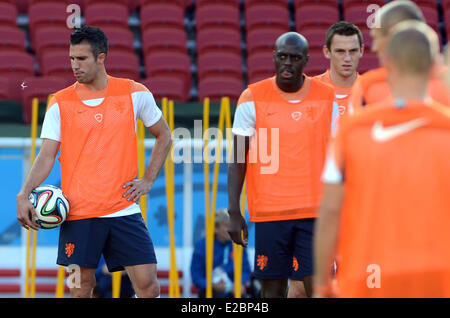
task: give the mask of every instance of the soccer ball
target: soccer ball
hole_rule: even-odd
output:
[[[29,199],[35,210],[38,218],[37,222],[43,229],[51,229],[57,227],[63,223],[67,217],[69,210],[69,203],[63,194],[62,190],[60,188],[50,185],[43,185],[35,188],[30,194]]]

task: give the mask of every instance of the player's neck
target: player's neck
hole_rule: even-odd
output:
[[[427,79],[421,76],[421,77],[404,76],[396,79],[392,79],[391,84],[391,93],[393,98],[396,99],[422,101],[426,100],[427,96],[428,87],[427,83]]]
[[[105,89],[108,83],[108,77],[106,71],[99,71],[99,72],[97,75],[91,82],[87,83],[84,84],[86,88],[87,88],[92,91],[99,91]]]
[[[332,68],[330,68],[329,74],[331,82],[338,87],[351,87],[356,79],[358,77],[357,76],[356,72],[352,74],[352,75],[348,77],[344,77],[342,76]]]

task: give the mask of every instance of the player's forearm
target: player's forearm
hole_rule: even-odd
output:
[[[240,211],[239,207],[240,201],[240,197],[242,190],[243,185],[245,178],[247,166],[246,159],[249,148],[249,137],[240,136],[234,135],[233,142],[233,148],[232,161],[228,167],[228,178],[227,182],[228,186],[228,204],[229,212]],[[245,147],[239,146],[241,145]]]
[[[144,175],[144,179],[146,179],[149,183],[153,184],[160,172],[170,150],[172,143],[170,131],[167,133],[162,133],[156,137],[154,146],[150,160],[149,164],[146,169]]]

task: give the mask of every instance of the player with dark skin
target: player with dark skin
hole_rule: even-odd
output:
[[[289,93],[298,91],[303,86],[304,80],[303,70],[308,61],[308,41],[301,35],[294,32],[288,32],[277,39],[273,54],[273,58],[276,75],[276,83],[279,89]],[[229,232],[230,236],[235,243],[246,247],[248,243],[248,234],[246,222],[241,213],[239,202],[244,180],[246,173],[246,158],[249,148],[250,137],[234,135],[233,138],[234,143],[233,148],[233,161],[229,164],[228,171],[228,209],[230,216],[230,221]],[[262,297],[270,298],[275,297],[286,297],[288,278],[275,280],[261,280],[262,288],[261,293]],[[306,295],[311,295],[312,285],[312,281],[311,276],[306,276],[303,281],[291,281],[289,294],[304,294],[306,288]]]

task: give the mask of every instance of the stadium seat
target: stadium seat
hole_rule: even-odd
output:
[[[229,97],[231,102],[236,102],[243,90],[243,82],[238,80],[233,77],[207,77],[200,80],[198,86],[198,98],[201,102],[205,97],[209,97],[211,101],[219,101],[223,97]]]
[[[113,3],[107,2],[93,3],[85,6],[85,20],[87,25],[94,25],[100,28],[107,26],[113,26],[128,29],[128,8],[118,3]]]
[[[109,46],[108,51],[113,53],[118,52],[123,52],[134,53],[134,37],[132,31],[128,29],[111,27],[103,27],[102,30],[108,38],[108,44]]]
[[[25,53],[25,33],[19,28],[15,26],[0,26],[0,51],[7,50],[17,50]]]
[[[142,6],[140,10],[140,24],[141,30],[145,30],[152,27],[157,27],[161,26],[166,27],[172,27],[177,28],[183,31],[185,30],[184,19],[184,7],[176,4],[166,3],[159,3],[148,3]]]
[[[228,27],[240,31],[240,16],[239,7],[232,6],[225,4],[217,3],[211,3],[213,4],[204,5],[198,8],[195,13],[196,30],[200,30],[212,27]]]
[[[196,7],[197,9],[203,6],[212,4],[214,3],[219,4],[223,4],[239,8],[240,2],[240,0],[196,0]]]
[[[275,5],[279,6],[283,8],[287,8],[288,6],[288,0],[248,0],[244,1],[245,8],[246,10],[251,7],[254,6],[269,4],[270,5]]]
[[[125,8],[131,12],[136,6],[135,1],[125,0],[113,0],[115,1],[107,0],[81,0],[83,1],[83,5],[86,9],[86,7],[100,3],[101,4],[110,4],[112,3],[123,6]]]
[[[180,29],[163,27],[155,27],[143,31],[142,36],[142,48],[144,56],[145,56],[151,53],[158,52],[159,50],[170,51],[185,53],[187,52],[187,36],[185,31]]]
[[[192,0],[135,0],[139,2],[140,6],[143,6],[150,3],[151,4],[158,3],[162,4],[175,5],[186,8],[187,6],[191,5],[190,2]]]
[[[368,52],[371,50],[373,40],[370,31],[370,29],[368,28],[361,27],[360,29],[363,37],[363,41],[365,46],[365,51]]]
[[[64,50],[56,51],[43,55],[39,64],[40,68],[40,73],[45,76],[54,76],[62,78],[64,82],[68,85],[75,82],[75,78],[72,71],[70,59],[68,52]]]
[[[342,2],[342,6],[344,10],[344,15],[346,9],[352,6],[359,5],[364,6],[367,10],[367,6],[372,5],[370,4],[375,4],[381,7],[382,6],[387,3],[386,2],[385,0],[341,0]]]
[[[441,0],[441,5],[444,13],[445,12],[449,10],[450,10],[450,0]]]
[[[66,20],[68,16],[65,3],[52,3],[41,2],[30,5],[28,10],[29,24],[28,26],[30,31],[31,42],[34,43],[35,34],[38,29],[42,27],[59,27],[67,29]]]
[[[107,57],[105,62],[106,70],[108,74],[115,77],[126,78],[138,81],[140,77],[139,72],[139,60],[136,54],[128,52],[111,52]]]
[[[422,6],[424,5],[420,6],[426,21],[428,25],[432,27],[435,31],[439,33],[440,32],[439,27],[439,15],[436,6]]]
[[[39,102],[47,102],[49,94],[50,95],[68,86],[66,84],[61,78],[49,76],[44,77],[28,77],[23,80],[27,84],[27,88],[22,91],[22,105],[24,120],[25,124],[31,124],[31,119],[32,99],[36,97],[39,99]]]
[[[263,53],[256,53],[248,56],[247,61],[247,71],[248,83],[251,84],[265,78],[270,77],[275,75],[275,69],[273,60],[273,56],[272,52],[267,52]]]
[[[348,21],[353,23],[359,27],[363,27],[367,28],[369,22],[374,22],[375,20],[374,16],[373,15],[375,11],[371,12],[367,12],[367,4],[357,4],[355,3],[345,9],[343,14],[344,16],[344,20]],[[370,17],[374,17],[371,20]]]
[[[329,67],[330,61],[324,56],[322,52],[310,52],[309,55],[309,59],[307,64],[303,72],[309,76],[315,76],[320,74],[326,71]]]
[[[210,76],[218,76],[216,77],[225,76],[234,77],[242,81],[243,76],[242,73],[242,59],[241,54],[237,55],[232,53],[215,52],[211,52],[198,55],[197,61],[197,65],[198,79]]]
[[[185,92],[188,93],[190,89],[191,85],[191,72],[190,59],[187,53],[171,52],[166,52],[161,50],[157,52],[150,54],[145,57],[146,77],[169,76],[177,76],[183,80],[185,84]]]
[[[247,33],[247,54],[252,54],[258,52],[272,52],[274,47],[275,42],[278,37],[287,31],[283,28],[272,28],[270,29],[256,29],[252,30]]]
[[[0,26],[7,26],[16,27],[17,25],[17,21],[18,11],[16,5],[12,3],[4,2],[0,2]]]
[[[296,8],[303,5],[308,5],[325,6],[329,6],[334,7],[338,6],[338,1],[336,0],[294,0],[294,7]]]
[[[147,78],[140,82],[148,88],[153,95],[156,100],[160,100],[165,97],[171,100],[185,102],[189,100],[189,94],[186,94],[185,84],[182,78],[174,76],[167,76],[159,75],[161,76],[151,77]]]
[[[67,59],[69,56],[69,45],[70,35],[72,30],[67,28],[60,28],[50,27],[42,27],[37,30],[36,29],[34,41],[32,45],[37,56],[39,64],[42,62],[42,57],[44,54],[48,54],[54,51],[65,51]]]
[[[369,70],[371,70],[379,67],[379,61],[378,57],[375,53],[366,51],[361,59],[360,59],[357,71],[361,74]]]
[[[7,77],[10,81],[10,85],[9,89],[12,99],[16,101],[21,101],[21,90],[22,92],[21,84],[23,83],[23,79],[30,76],[34,76],[34,58],[29,54],[25,52],[19,52],[16,50],[0,50],[0,77]]]
[[[196,39],[197,53],[202,54],[209,51],[220,51],[241,54],[241,31],[227,28],[222,28],[216,27],[214,28],[209,28],[200,30],[197,32]]]
[[[296,29],[301,30],[307,26],[324,26],[328,27],[340,20],[339,17],[339,10],[337,4],[334,6],[329,5],[321,6],[310,4],[304,4],[296,7],[295,11],[295,15]]]
[[[272,28],[283,28],[287,31],[289,31],[289,13],[287,5],[283,7],[266,3],[262,3],[264,4],[254,5],[246,8],[245,13],[245,20],[246,30],[249,31],[254,29],[263,27]]]
[[[9,89],[9,79],[7,78],[0,78],[0,101],[5,100],[9,100],[11,99],[11,95]]]

